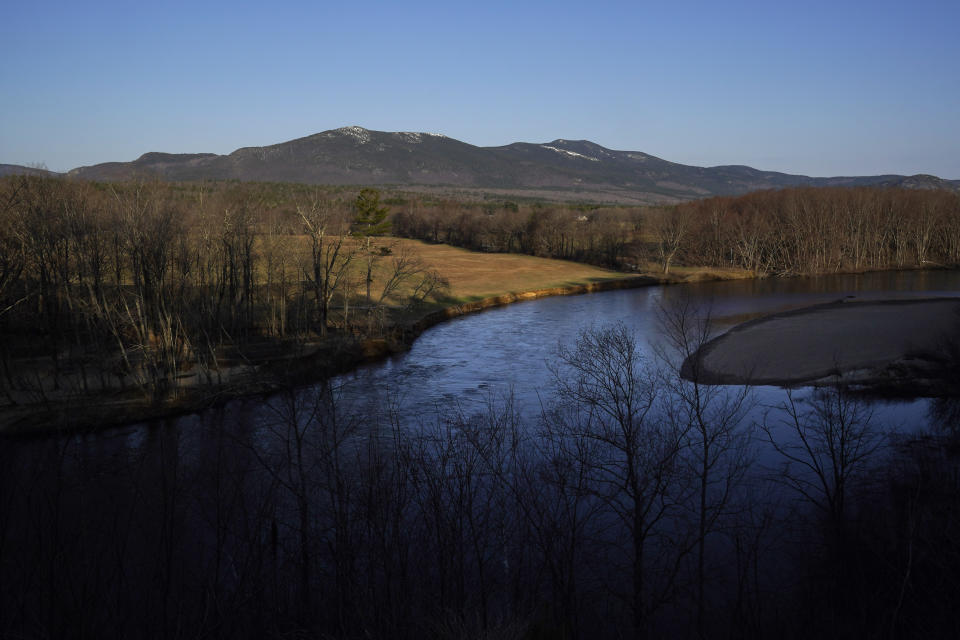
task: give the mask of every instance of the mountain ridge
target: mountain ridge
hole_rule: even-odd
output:
[[[556,139],[546,143],[517,142],[495,147],[479,147],[440,134],[420,132],[381,132],[355,126],[333,129],[270,145],[241,147],[228,154],[147,152],[131,162],[110,162],[74,168],[65,174],[77,178],[104,181],[122,180],[140,176],[154,176],[174,182],[210,179],[467,190],[551,192],[561,199],[661,202],[681,201],[719,195],[737,195],[757,190],[798,186],[902,186],[921,189],[942,188],[960,192],[960,180],[947,180],[924,174],[905,176],[900,175],[815,177],[756,169],[742,164],[701,167],[679,164],[640,151],[612,150],[588,140]],[[0,176],[17,172],[15,165],[0,165]],[[24,168],[21,173],[37,171]]]

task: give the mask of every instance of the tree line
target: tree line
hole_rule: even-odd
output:
[[[637,235],[643,215],[641,208],[556,204],[536,202],[521,204],[507,200],[482,203],[461,202],[450,199],[433,202],[412,196],[394,199],[399,206],[393,217],[395,232],[400,235],[436,243],[445,243],[478,251],[517,253],[582,262],[615,268],[621,267],[628,248]]]
[[[951,431],[892,444],[863,401],[838,390],[784,394],[778,406],[757,420],[751,391],[711,387],[677,376],[678,363],[710,336],[709,325],[679,304],[660,318],[669,336],[654,362],[640,351],[636,337],[620,325],[590,328],[553,354],[554,381],[538,418],[526,417],[507,395],[474,414],[444,405],[435,416],[410,417],[387,406],[357,406],[330,384],[274,395],[256,415],[245,407],[219,409],[186,427],[167,424],[145,428],[141,444],[101,440],[114,455],[95,455],[83,438],[54,438],[0,451],[0,633],[18,637],[651,638],[949,637],[955,633],[959,560],[954,536],[960,517],[952,450],[938,445],[956,441]],[[773,446],[761,462],[758,447],[765,440]]]
[[[944,191],[926,191],[897,188],[798,188],[754,193],[734,198],[714,198],[678,205],[672,218],[673,235],[686,263],[716,266],[736,266],[758,274],[808,275],[881,269],[945,267],[960,265],[960,194]]]
[[[481,205],[447,201],[429,204],[418,200],[402,200],[403,206],[393,215],[396,233],[432,242],[443,242],[480,251],[514,252],[578,261],[627,270],[640,270],[652,265],[665,274],[675,265],[742,269],[758,275],[810,275],[883,269],[960,265],[960,194],[944,191],[927,191],[898,188],[794,188],[758,192],[736,197],[718,197],[670,206],[644,207],[595,207],[539,203],[520,205],[511,202]]]
[[[444,286],[442,278],[408,252],[396,252],[381,238],[389,229],[388,211],[375,190],[362,190],[359,194],[290,185],[120,183],[111,185],[18,175],[0,180],[0,359],[3,365],[2,388],[7,400],[40,399],[69,387],[81,395],[98,390],[134,388],[159,399],[176,392],[177,381],[187,372],[212,383],[224,366],[247,357],[247,345],[271,343],[283,353],[306,341],[334,333],[341,337],[381,335],[392,310],[418,304]],[[45,367],[23,366],[36,357],[45,358]]]

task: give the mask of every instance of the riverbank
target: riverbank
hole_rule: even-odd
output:
[[[160,402],[147,399],[139,392],[131,389],[91,394],[75,393],[0,407],[0,435],[26,436],[98,430],[147,420],[168,418],[203,410],[242,397],[255,397],[311,384],[351,370],[363,364],[375,362],[408,349],[423,331],[449,319],[517,302],[549,296],[570,295],[656,285],[722,280],[747,279],[754,275],[743,271],[688,268],[674,269],[668,278],[658,274],[632,275],[526,256],[503,256],[526,270],[520,278],[530,283],[539,269],[541,279],[556,281],[559,274],[570,276],[573,269],[593,270],[597,273],[578,273],[580,282],[498,294],[476,299],[470,288],[459,282],[458,298],[448,297],[444,304],[421,308],[420,313],[410,314],[377,339],[360,339],[350,335],[336,335],[324,341],[270,340],[244,345],[233,358],[222,361],[216,371],[190,370],[180,376],[171,394]],[[479,255],[443,246],[438,250],[445,258],[462,251],[472,261]],[[491,287],[491,274],[472,285],[473,290]],[[479,253],[482,258],[495,260],[501,256]],[[473,277],[469,270],[461,270],[464,274]]]
[[[518,302],[550,296],[573,295],[665,284],[669,280],[643,275],[636,276],[610,272],[609,279],[505,293],[470,301],[452,301],[441,307],[411,317],[386,331],[383,337],[362,339],[351,335],[335,335],[324,340],[292,341],[270,341],[249,345],[229,363],[214,371],[194,369],[179,376],[167,397],[159,400],[145,397],[141,391],[128,388],[88,394],[80,392],[79,385],[66,385],[56,392],[21,396],[21,401],[0,407],[0,435],[20,437],[41,436],[53,433],[84,432],[121,426],[136,422],[176,417],[220,405],[237,398],[264,395],[317,382],[406,350],[424,330],[449,319]]]
[[[959,363],[953,362],[960,350],[960,300],[953,297],[916,300],[857,301],[845,300],[779,313],[743,323],[708,343],[684,364],[683,375],[707,384],[744,384],[780,386],[842,384],[886,394],[943,395],[957,392],[947,378]]]

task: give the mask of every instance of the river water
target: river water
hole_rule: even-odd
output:
[[[647,360],[652,364],[657,345],[664,343],[657,315],[675,300],[689,298],[702,313],[709,312],[719,333],[752,316],[854,297],[861,300],[960,296],[960,272],[918,271],[914,272],[890,272],[810,278],[777,278],[699,283],[677,286],[641,288],[578,296],[539,299],[457,318],[424,332],[409,351],[374,365],[369,365],[339,379],[348,397],[392,404],[409,420],[423,419],[456,406],[465,413],[483,409],[489,400],[512,395],[523,415],[535,415],[549,395],[554,377],[550,370],[559,345],[572,346],[581,330],[621,322],[634,332]],[[878,417],[893,424],[924,422],[927,400],[884,403]],[[779,392],[773,388],[757,389],[758,400],[774,402]]]

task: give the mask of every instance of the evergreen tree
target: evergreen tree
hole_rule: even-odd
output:
[[[372,264],[375,258],[372,237],[389,233],[391,226],[391,222],[388,218],[388,208],[380,204],[380,191],[370,188],[364,188],[358,195],[354,205],[356,212],[353,225],[353,236],[361,241],[366,258],[367,269],[366,278],[366,298],[368,307],[371,302]],[[385,255],[389,251],[385,251],[381,254]]]

